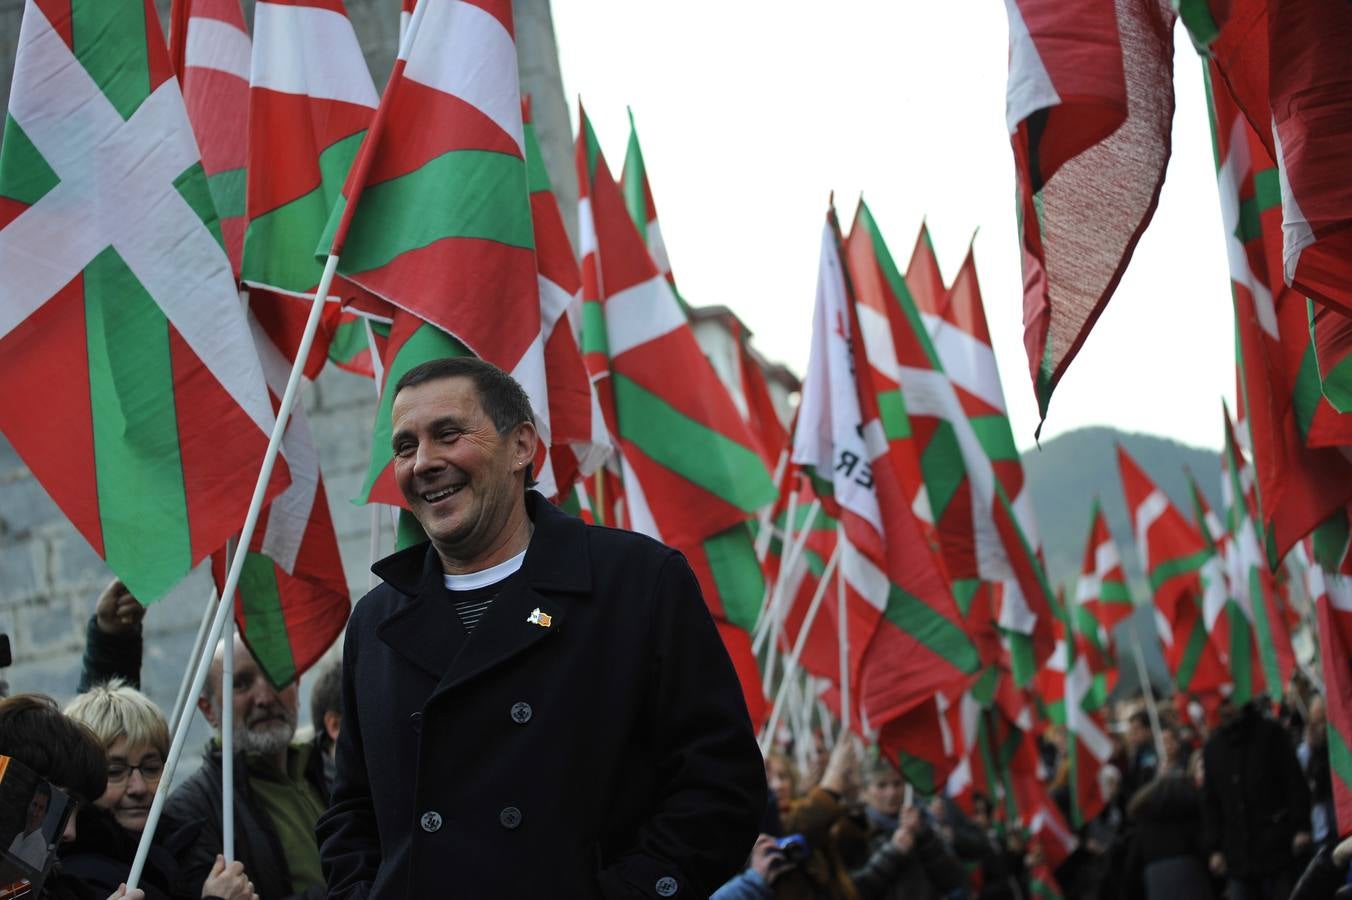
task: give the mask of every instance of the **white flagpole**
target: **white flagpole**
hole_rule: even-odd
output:
[[[368,580],[368,589],[375,589],[379,580],[372,569],[380,557],[380,504],[370,502],[369,525],[370,532],[368,549],[369,553]],[[378,351],[374,332],[368,319],[362,319],[372,362],[373,380],[378,407],[382,392],[384,370]]]
[[[753,640],[753,654],[758,653],[760,646],[759,641],[768,637],[769,641],[763,678],[763,691],[768,693],[772,682],[778,654],[779,609],[783,583],[789,570],[794,563],[792,551],[792,538],[797,509],[797,491],[789,495],[780,563],[775,583],[769,594],[769,601],[763,610],[762,623],[764,627],[756,636],[757,640]]]
[[[202,647],[219,601],[219,596],[213,583],[212,591],[204,608],[202,617],[190,657],[190,663],[185,672],[176,697],[169,721],[169,733],[175,733],[178,722],[191,702],[189,691],[196,669],[196,662],[202,654]]]
[[[781,679],[766,728],[761,739],[761,747],[763,755],[767,751],[772,740],[784,702],[789,680],[796,671],[799,658],[816,617],[836,566],[840,551],[838,545],[828,562],[809,606],[789,657],[786,661],[784,675]]]
[[[758,514],[760,528],[754,545],[757,561],[763,563],[772,539],[773,523],[772,518],[777,499]],[[777,461],[773,477],[773,483],[778,487],[788,463],[789,453],[789,448],[785,447],[781,452]],[[791,500],[796,492],[791,493]]]
[[[1165,755],[1160,722],[1154,691],[1146,669],[1143,652],[1135,624],[1130,622],[1129,628],[1131,635],[1132,649],[1138,676],[1145,698],[1160,767],[1164,765]]]
[[[238,547],[249,547],[263,507],[264,500],[289,417],[298,395],[305,361],[308,357],[318,326],[327,294],[336,272],[339,257],[331,254],[326,262],[285,389],[238,541]],[[156,791],[127,881],[128,890],[135,889],[140,880],[169,791]],[[219,603],[195,673],[189,696],[200,695],[205,683],[215,646],[225,629],[225,624],[232,611],[233,604],[227,600]],[[190,716],[180,716],[161,778],[162,785],[171,784],[186,741]],[[235,596],[247,553],[234,554],[221,595],[224,599]]]
[[[228,616],[222,633],[223,647],[223,660],[220,689],[221,704],[220,708],[222,760],[222,824],[223,854],[227,864],[235,860],[234,821],[234,723],[233,700],[234,652],[234,616]]]
[[[850,673],[851,669],[849,656],[850,652],[847,611],[845,574],[843,565],[837,567],[836,577],[838,613],[838,647],[840,678],[841,718],[841,729],[845,736],[849,734],[851,719]],[[837,548],[843,547],[846,540],[842,525],[837,525]]]

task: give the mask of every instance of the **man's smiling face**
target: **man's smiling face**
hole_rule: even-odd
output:
[[[469,568],[495,551],[519,518],[524,516],[523,482],[525,466],[534,458],[534,427],[527,422],[502,435],[481,405],[475,384],[469,377],[448,377],[405,387],[395,397],[392,406],[392,442],[396,481],[409,507],[443,558]]]

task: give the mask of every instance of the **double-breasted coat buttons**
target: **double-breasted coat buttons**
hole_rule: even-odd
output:
[[[522,813],[516,806],[508,806],[501,810],[499,817],[500,824],[505,828],[509,830],[513,830],[520,826],[522,819]]]
[[[511,718],[516,724],[523,725],[529,722],[533,715],[533,710],[529,703],[522,701],[513,704],[510,711]]]
[[[670,897],[675,895],[678,891],[678,883],[674,877],[668,876],[663,876],[655,883],[655,892],[661,897]]]
[[[428,833],[435,833],[441,828],[443,819],[440,814],[435,811],[428,811],[423,813],[420,820],[420,824],[423,830]]]

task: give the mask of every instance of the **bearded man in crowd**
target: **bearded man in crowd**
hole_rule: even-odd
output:
[[[326,804],[322,760],[310,742],[294,742],[298,718],[298,685],[294,682],[280,692],[273,687],[242,640],[235,638],[233,685],[222,686],[223,644],[217,648],[199,707],[217,733],[204,750],[203,765],[170,796],[166,812],[178,821],[202,823],[200,832],[183,863],[195,891],[200,889],[223,847],[222,749],[220,739],[223,703],[232,702],[234,749],[234,825],[235,855],[253,879],[260,900],[318,900],[325,896],[314,827]]]

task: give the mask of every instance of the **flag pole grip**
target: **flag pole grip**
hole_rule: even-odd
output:
[[[267,489],[289,417],[299,392],[302,373],[317,331],[325,300],[336,272],[338,256],[330,255],[326,262],[285,389],[238,541],[239,552],[234,554],[209,633],[187,697],[200,696],[209,672],[210,662],[234,605],[229,599],[234,597],[257,523],[262,511]],[[156,792],[126,883],[130,891],[138,886],[154,836],[187,736],[192,717],[184,714],[179,719],[161,777],[161,789]],[[233,765],[231,760],[222,760],[225,766]]]

